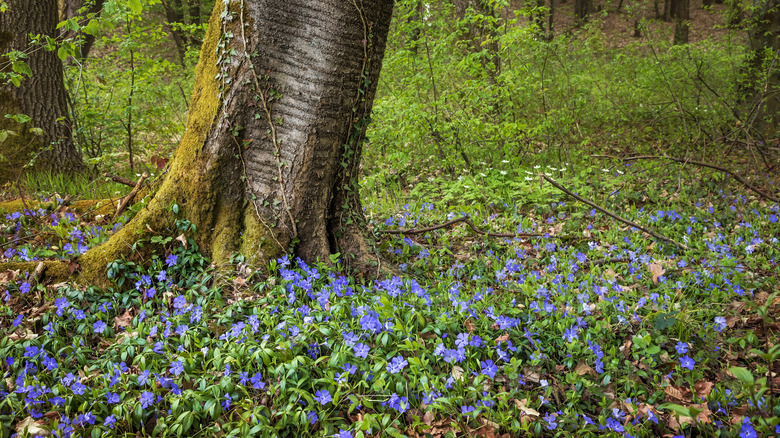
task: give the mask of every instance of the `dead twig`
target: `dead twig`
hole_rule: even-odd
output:
[[[139,180],[136,184],[132,191],[125,197],[120,201],[116,211],[114,215],[114,221],[120,216],[140,190],[143,183],[149,176],[148,173],[144,172]]]
[[[135,187],[137,184],[137,182],[131,180],[123,177],[107,173],[104,176],[118,183],[129,186],[130,187]]]
[[[381,233],[399,235],[399,234],[410,235],[420,234],[448,227],[461,222],[466,223],[475,233],[490,237],[507,238],[530,237],[543,237],[545,234],[533,233],[498,233],[488,232],[478,229],[468,217],[464,216],[459,218],[448,221],[444,223],[428,227],[408,230],[380,230],[376,232]]]
[[[678,247],[687,250],[687,246],[665,236],[651,230],[636,223],[620,217],[619,216],[576,194],[567,189],[552,179],[543,174],[542,173],[541,177],[556,188],[575,199],[588,205],[596,209],[610,217],[620,222],[640,230],[658,239],[672,243]]]
[[[725,168],[711,164],[673,157],[652,155],[628,157],[623,158],[606,155],[590,155],[595,158],[610,158],[620,160],[624,162],[640,160],[656,159],[659,160],[668,160],[684,164],[690,164],[719,171],[727,174],[750,190],[765,198],[775,202],[780,202],[780,198],[764,192],[746,181],[741,177],[735,173]]]

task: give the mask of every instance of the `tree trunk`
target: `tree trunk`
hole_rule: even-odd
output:
[[[664,0],[664,4],[663,15],[662,19],[667,22],[672,20],[671,19],[673,14],[674,14],[675,9],[673,6],[673,2],[676,0]]]
[[[690,4],[689,0],[677,0],[674,2],[675,10],[675,27],[673,44],[678,45],[687,44],[689,40],[690,12]]]
[[[181,7],[181,1],[166,0],[162,0],[162,4],[165,11],[166,20],[164,24],[167,29],[167,31],[172,38],[176,47],[177,54],[180,64],[184,66],[185,55],[186,51],[185,40],[186,37],[181,30],[175,28],[175,23],[182,23],[183,19]]]
[[[91,16],[96,17],[102,11],[104,0],[65,0],[61,2],[61,10],[60,15],[63,20],[72,18],[77,16],[86,18]],[[96,36],[91,34],[83,34],[81,37],[81,43],[79,47],[79,57],[82,59],[87,58],[96,39]],[[64,31],[62,35],[64,39],[79,37],[78,33],[71,31]],[[82,25],[86,25],[86,22],[82,22]]]
[[[339,0],[285,0],[233,1],[226,3],[216,1],[200,56],[185,134],[170,163],[168,173],[146,209],[102,245],[84,254],[79,260],[84,280],[105,284],[106,263],[129,253],[129,245],[139,239],[139,233],[172,233],[170,207],[177,203],[180,217],[196,224],[198,245],[217,265],[226,264],[234,253],[242,253],[248,262],[260,267],[293,246],[292,253],[308,262],[328,261],[330,254],[340,253],[347,266],[367,271],[371,255],[364,236],[364,221],[359,195],[358,176],[362,145],[374,98],[393,7],[393,0],[364,0],[355,2]]]
[[[0,131],[11,131],[17,135],[10,135],[0,145],[0,153],[7,161],[0,160],[0,182],[12,180],[21,172],[24,165],[34,158],[33,171],[48,171],[56,173],[74,173],[84,171],[86,168],[73,142],[67,110],[62,64],[55,51],[47,51],[39,47],[30,46],[29,34],[42,34],[55,37],[58,20],[58,9],[57,0],[5,0],[10,8],[4,13],[0,13],[0,53],[5,54],[14,49],[27,53],[26,61],[32,72],[32,76],[23,78],[19,87],[9,84],[0,87]],[[23,124],[3,116],[23,114],[31,118],[29,122]],[[31,132],[31,128],[41,128],[41,136]],[[10,72],[7,62],[4,72]]]
[[[749,49],[744,69],[747,84],[744,88],[745,100],[750,103],[750,110],[756,117],[749,121],[766,138],[778,136],[778,124],[780,109],[780,93],[778,89],[780,85],[780,69],[777,64],[777,57],[780,50],[780,2],[776,0],[761,0],[755,4],[749,19],[748,36]],[[752,110],[757,106],[756,112]]]
[[[591,12],[592,4],[592,0],[575,0],[575,20],[578,25],[587,22],[589,16]]]

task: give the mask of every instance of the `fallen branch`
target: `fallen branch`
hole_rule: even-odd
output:
[[[529,237],[541,237],[545,234],[533,233],[498,233],[488,232],[478,229],[468,217],[464,216],[444,223],[433,226],[423,228],[407,230],[380,230],[376,232],[380,233],[397,235],[401,234],[410,235],[420,234],[448,227],[461,222],[466,223],[475,233],[490,237],[506,238]]]
[[[734,179],[750,190],[765,198],[775,202],[780,202],[780,198],[778,197],[764,192],[746,181],[741,177],[735,173],[725,168],[711,164],[673,157],[652,155],[628,157],[623,158],[606,155],[590,155],[595,158],[611,158],[623,161],[624,162],[649,159],[668,160],[684,164],[690,164],[715,170],[728,174]]]
[[[556,188],[575,199],[588,205],[596,209],[610,217],[620,222],[638,229],[660,240],[666,241],[674,244],[680,248],[688,250],[688,246],[677,242],[669,238],[631,221],[624,219],[600,206],[570,191],[552,179],[543,174],[542,173],[541,177]]]
[[[119,176],[107,173],[103,175],[105,176],[105,177],[114,181],[121,184],[126,185],[130,187],[135,187],[138,183],[129,179]]]
[[[136,184],[132,191],[125,197],[121,200],[114,215],[114,219],[117,219],[124,211],[136,195],[140,190],[143,183],[149,176],[148,173],[144,172],[139,180]]]

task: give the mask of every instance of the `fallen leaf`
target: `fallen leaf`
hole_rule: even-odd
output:
[[[652,263],[648,265],[648,267],[652,276],[652,280],[654,284],[658,285],[658,278],[664,274],[666,272],[664,268],[658,263]]]
[[[524,399],[520,400],[514,399],[514,403],[517,408],[526,415],[535,417],[539,417],[540,413],[534,409],[527,406],[528,400],[524,398]]]
[[[471,318],[468,318],[464,323],[466,328],[469,333],[472,333],[476,328],[475,324],[474,323]]]
[[[670,385],[663,389],[666,395],[667,395],[666,400],[672,402],[680,402],[685,403],[690,402],[691,398],[691,391],[686,388],[680,388],[673,385]]]
[[[423,416],[423,422],[430,427],[435,417],[434,413],[431,411],[427,411]]]
[[[714,383],[707,381],[701,380],[696,382],[694,386],[695,393],[698,398],[707,398],[710,393]]]
[[[580,361],[575,369],[575,372],[580,376],[587,374],[593,376],[593,377],[597,377],[598,375],[594,369],[583,361]]]
[[[462,380],[463,378],[463,372],[464,372],[463,368],[462,368],[458,366],[454,366],[451,373],[452,377],[457,381],[458,380]]]
[[[132,308],[128,308],[122,315],[114,318],[114,321],[116,328],[125,328],[131,326],[133,317],[132,312],[131,313]]]
[[[509,339],[509,335],[508,333],[504,333],[506,334],[502,335],[497,338],[496,337],[496,342],[498,343],[507,341]]]
[[[189,248],[188,247],[188,244],[186,236],[183,233],[176,238],[177,241],[181,242],[185,249]]]
[[[47,430],[42,427],[42,423],[36,422],[32,417],[28,417],[16,424],[15,430],[19,436],[25,436],[25,429],[29,436],[50,436],[51,432]]]

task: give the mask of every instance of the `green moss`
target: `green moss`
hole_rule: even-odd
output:
[[[107,199],[87,200],[74,201],[68,206],[68,210],[79,214],[83,214],[88,212],[94,215],[109,215],[113,213],[120,198],[111,198]],[[30,200],[24,200],[16,199],[16,200],[0,202],[0,213],[5,213],[20,212],[28,208],[33,209],[43,208],[46,209],[58,207],[51,202],[41,202]],[[137,199],[143,199],[138,196]]]

